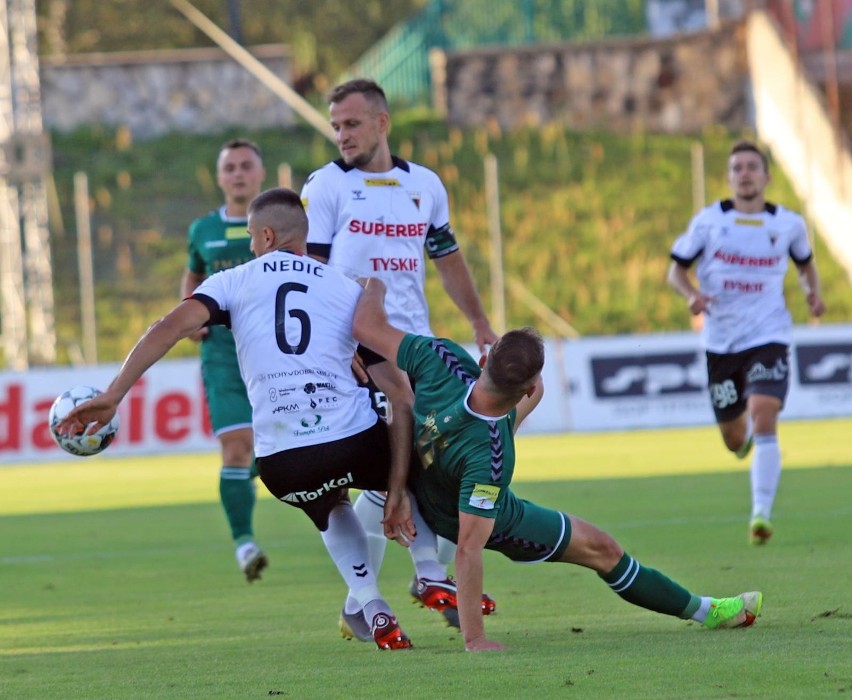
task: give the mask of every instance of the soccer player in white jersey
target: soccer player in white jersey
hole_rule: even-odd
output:
[[[728,181],[734,198],[717,202],[699,212],[672,246],[668,283],[684,297],[692,314],[705,314],[702,333],[707,357],[710,399],[725,446],[739,457],[744,459],[754,445],[751,473],[752,509],[748,537],[753,544],[765,544],[774,532],[770,517],[781,474],[781,460],[776,427],[789,386],[789,347],[792,337],[792,320],[784,299],[784,280],[789,258],[795,263],[810,313],[817,318],[826,310],[806,226],[802,216],[764,199],[764,191],[770,179],[767,157],[755,144],[745,141],[735,143],[728,157]],[[695,261],[698,287],[691,280],[687,270]]]
[[[390,493],[385,535],[402,536],[415,552],[420,545],[433,552],[436,537],[418,515],[405,490],[411,449],[392,453],[388,428],[371,407],[368,390],[358,384],[350,366],[357,344],[352,335],[352,318],[363,287],[333,268],[306,256],[307,219],[298,194],[280,187],[260,193],[248,207],[248,228],[254,260],[222,271],[204,280],[183,302],[149,328],[130,353],[104,394],[77,407],[57,428],[67,435],[107,423],[132,385],[177,342],[209,324],[228,324],[233,330],[241,374],[251,403],[255,455],[260,478],[278,500],[304,510],[321,532],[322,539],[351,593],[359,601],[359,612],[348,619],[354,636],[363,641],[374,641],[379,649],[400,649],[412,646],[377,587],[376,572],[370,564],[367,535],[349,503],[348,488],[387,489]]]
[[[391,118],[383,89],[371,80],[357,79],[336,86],[329,95],[330,120],[341,156],[310,175],[301,193],[309,219],[308,254],[335,266],[353,277],[380,277],[389,289],[386,302],[389,322],[409,333],[432,336],[424,289],[426,257],[433,261],[448,294],[472,324],[474,339],[481,352],[498,339],[488,321],[465,260],[450,225],[448,198],[444,185],[434,171],[391,155],[388,139]],[[439,610],[449,624],[458,627],[455,584],[447,574],[447,563],[454,557],[454,544],[443,541],[442,551],[432,559],[415,560],[416,576],[409,592],[430,609]],[[377,387],[389,397],[394,421],[412,422],[413,395],[408,379],[393,364],[364,349],[361,354]],[[355,509],[369,534],[374,567],[380,569],[386,544],[381,521],[384,495],[367,491],[356,500]],[[350,595],[342,612],[341,629],[345,636],[346,616],[357,609],[357,601]],[[482,609],[487,613],[494,609],[494,601],[485,595]]]

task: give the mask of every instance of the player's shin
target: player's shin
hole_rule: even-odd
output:
[[[697,596],[693,596],[689,591],[656,570],[644,567],[625,552],[620,561],[612,570],[600,577],[622,598],[631,603],[659,613],[681,617],[693,601],[698,601]]]

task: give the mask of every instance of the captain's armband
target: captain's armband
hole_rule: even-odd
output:
[[[425,239],[425,246],[427,254],[430,259],[440,258],[459,250],[459,246],[456,240],[454,231],[448,223],[438,229],[431,225],[427,233]]]

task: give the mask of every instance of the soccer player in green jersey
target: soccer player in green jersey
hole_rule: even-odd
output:
[[[470,651],[502,650],[505,646],[486,637],[481,606],[484,573],[482,549],[497,550],[516,562],[567,562],[593,569],[615,593],[627,601],[653,611],[699,622],[708,628],[743,627],[753,624],[762,607],[762,594],[756,591],[725,598],[696,595],[655,569],[647,568],[627,554],[614,538],[591,523],[564,512],[548,509],[517,497],[510,489],[515,460],[514,431],[542,396],[541,372],[544,362],[544,345],[537,332],[529,328],[510,331],[499,339],[479,365],[463,348],[449,340],[408,334],[389,324],[383,303],[385,288],[380,279],[370,279],[357,307],[353,329],[357,341],[396,364],[414,379],[414,437],[421,464],[411,483],[422,518],[434,532],[458,544],[455,560],[459,617],[465,648]],[[393,538],[406,543],[402,533]]]
[[[231,530],[238,565],[249,583],[256,580],[268,563],[267,557],[254,541],[252,520],[255,501],[253,434],[251,429],[252,411],[239,370],[232,331],[222,325],[202,329],[189,337],[200,344],[202,376],[213,430],[220,444],[222,464],[220,471],[220,498]],[[191,223],[188,236],[188,260],[182,283],[182,296],[187,299],[208,276],[253,259],[247,227],[247,208],[252,199],[260,192],[266,175],[259,146],[245,139],[235,139],[223,144],[217,159],[217,182],[225,198],[224,205]]]

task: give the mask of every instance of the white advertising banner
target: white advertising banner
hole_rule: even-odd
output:
[[[575,340],[548,340],[544,374],[545,396],[540,405],[528,418],[521,430],[526,433],[571,431],[600,431],[713,424],[714,419],[707,391],[706,360],[698,333],[676,333],[582,338]],[[790,355],[790,388],[783,414],[784,418],[801,419],[852,416],[852,325],[795,326]]]
[[[545,397],[520,430],[525,434],[573,431],[602,431],[712,424],[714,420],[707,393],[705,358],[697,333],[677,333],[583,338],[578,340],[548,339],[544,373]],[[120,406],[121,429],[109,450],[110,456],[215,450],[219,448],[211,433],[197,359],[160,361],[136,384]],[[86,368],[35,369],[24,373],[0,372],[0,463],[23,463],[62,459],[81,459],[64,454],[55,444],[47,427],[47,413],[56,395],[78,384],[104,388],[118,370],[117,364]],[[852,416],[852,325],[796,326],[790,356],[790,388],[783,416],[794,419]]]

